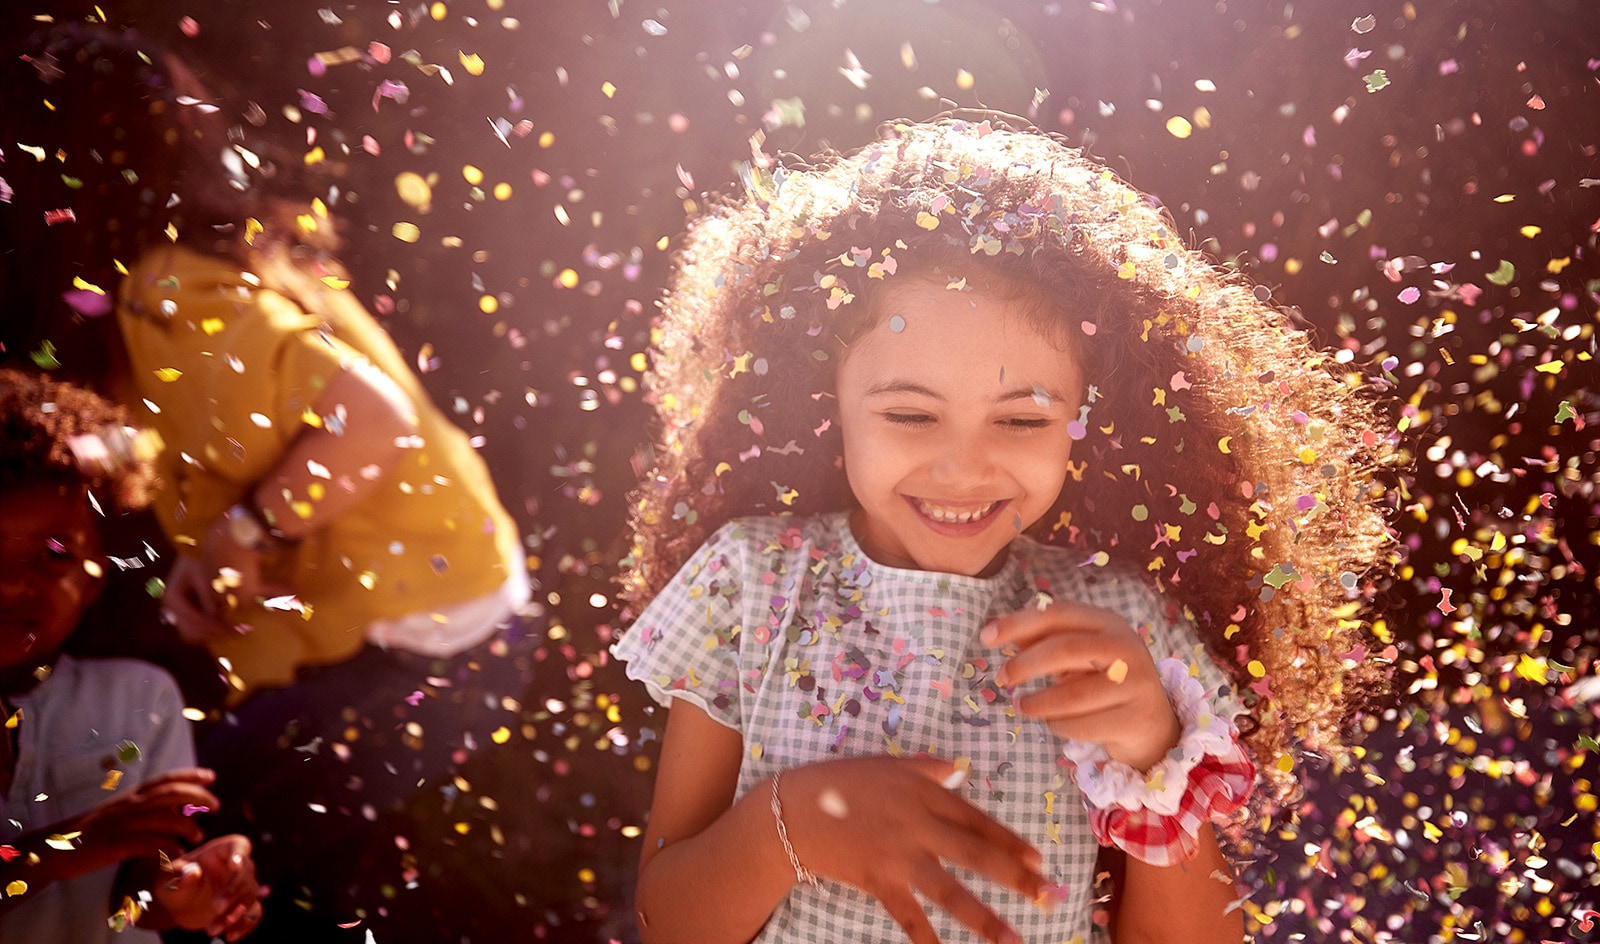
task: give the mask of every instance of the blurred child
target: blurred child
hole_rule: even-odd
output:
[[[214,91],[178,56],[132,31],[73,24],[42,35],[0,80],[0,139],[12,203],[0,205],[0,226],[17,250],[0,258],[0,314],[39,312],[36,337],[60,339],[62,363],[95,366],[95,381],[130,405],[169,445],[157,461],[166,487],[154,502],[155,515],[176,552],[162,606],[183,639],[208,647],[234,688],[232,709],[199,746],[199,759],[217,772],[227,828],[251,835],[261,876],[278,891],[267,903],[266,934],[358,939],[404,880],[401,868],[363,869],[361,851],[397,858],[396,842],[375,822],[449,774],[499,728],[517,725],[532,639],[518,613],[531,598],[521,536],[466,434],[439,409],[388,335],[357,299],[332,253],[334,224],[324,200],[312,200],[292,174],[305,163],[258,132],[262,109]],[[70,348],[74,322],[101,329]]]
[[[1042,134],[952,120],[886,129],[883,141],[806,167],[747,168],[745,195],[716,202],[692,223],[665,301],[654,387],[664,428],[658,468],[638,494],[628,593],[641,613],[615,651],[669,712],[638,886],[638,923],[643,940],[717,942],[1080,941],[1093,933],[1093,886],[1101,846],[1125,861],[1108,909],[1116,940],[1237,943],[1244,932],[1230,872],[1211,825],[1241,811],[1261,768],[1278,791],[1290,787],[1296,746],[1330,750],[1372,670],[1361,663],[1353,590],[1385,546],[1381,512],[1367,483],[1381,448],[1375,417],[1277,310],[1184,245],[1162,209],[1101,166]]]
[[[97,521],[106,508],[130,511],[146,504],[154,478],[149,460],[107,452],[102,443],[125,444],[122,412],[88,391],[12,370],[0,370],[0,701],[6,720],[0,743],[0,940],[76,942],[155,939],[142,931],[117,936],[112,927],[135,923],[139,929],[177,926],[237,940],[252,931],[261,914],[249,841],[236,833],[206,841],[192,814],[217,807],[211,771],[194,767],[194,752],[177,687],[162,669],[131,659],[81,660],[62,652],[107,578]]]

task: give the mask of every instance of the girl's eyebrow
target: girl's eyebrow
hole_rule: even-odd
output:
[[[913,382],[904,380],[888,380],[879,382],[873,385],[866,391],[865,396],[869,397],[886,394],[892,394],[911,393],[942,401],[946,398],[929,388]]]
[[[923,385],[907,380],[886,380],[873,385],[866,391],[865,396],[869,397],[891,394],[914,394],[943,402],[947,399],[939,393]],[[1035,385],[1027,387],[1019,387],[1006,392],[996,397],[993,401],[998,404],[1010,403],[1021,400],[1032,400],[1046,408],[1058,402],[1065,402],[1064,397],[1057,391]]]

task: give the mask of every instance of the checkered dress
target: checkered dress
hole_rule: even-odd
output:
[[[1172,608],[1135,576],[1085,564],[1083,554],[1018,537],[1000,573],[984,578],[891,568],[869,560],[852,534],[844,512],[815,518],[759,517],[730,521],[699,549],[612,650],[660,704],[685,698],[740,734],[746,747],[737,794],[782,769],[849,756],[927,753],[972,762],[964,797],[1033,843],[1043,854],[1042,874],[1062,887],[1060,903],[1048,913],[1015,893],[959,868],[954,873],[1031,944],[1087,941],[1091,935],[1090,892],[1098,847],[1056,735],[1013,709],[1012,699],[1044,686],[1041,680],[1008,692],[992,682],[1002,654],[979,643],[976,633],[987,621],[1037,602],[1038,594],[1118,611],[1146,638],[1155,659],[1176,655],[1196,665],[1206,688],[1231,692],[1222,675]],[[759,943],[905,942],[905,935],[876,900],[852,887],[825,881],[826,894],[798,884],[755,940]],[[977,942],[977,935],[935,908],[929,915],[942,942]]]

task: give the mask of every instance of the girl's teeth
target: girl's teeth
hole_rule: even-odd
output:
[[[962,509],[956,509],[933,505],[923,502],[919,502],[918,507],[927,517],[942,523],[967,523],[983,517],[993,510],[996,503],[992,502],[978,508]]]

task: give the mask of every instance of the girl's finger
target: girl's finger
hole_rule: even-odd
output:
[[[1041,638],[1058,633],[1088,633],[1128,628],[1127,622],[1120,614],[1101,608],[1070,602],[1057,602],[1043,609],[1027,608],[1000,617],[981,631],[980,638],[985,645],[996,646],[1011,644],[1022,646]]]
[[[957,789],[965,780],[965,770],[959,767],[952,761],[930,755],[916,755],[897,759],[899,763],[909,767],[947,790]]]
[[[926,899],[961,923],[995,944],[1020,944],[1017,935],[997,914],[980,901],[959,881],[935,860],[926,860],[918,866],[914,875],[914,884]]]
[[[1142,689],[1129,687],[1128,682],[1116,683],[1103,672],[1077,672],[1064,677],[1042,690],[1017,699],[1015,705],[1018,711],[1027,716],[1041,720],[1047,720],[1079,718],[1116,709],[1127,704]]]
[[[1150,659],[1137,637],[1130,634],[1072,631],[1046,636],[1024,644],[1016,654],[1002,664],[996,673],[995,682],[1002,686],[1017,686],[1033,679],[1071,673],[1105,673],[1120,661],[1119,677],[1125,679],[1127,674]]]
[[[1029,868],[1036,868],[1042,860],[1040,853],[1026,840],[958,795],[948,793],[927,797],[929,810],[950,826],[970,834],[1000,855],[1019,861]]]
[[[223,889],[218,892],[218,911],[238,909],[241,915],[256,903],[258,896],[254,870],[248,858],[241,856],[230,856],[227,866],[229,877]]]
[[[939,939],[921,905],[908,888],[896,886],[867,890],[880,901],[891,917],[906,933],[912,944],[940,944]]]
[[[962,867],[991,879],[1030,900],[1038,898],[1048,884],[1037,870],[1038,856],[1030,847],[1031,856],[1018,855],[1012,850],[1006,849],[972,831],[940,823],[925,846],[929,852],[941,860]]]
[[[175,809],[196,808],[190,812],[211,812],[220,808],[220,801],[213,793],[200,783],[191,781],[171,781],[156,784],[152,787],[145,785],[140,787],[138,793],[129,798],[129,802],[145,807],[169,806]]]
[[[204,785],[208,785],[214,782],[216,777],[215,772],[209,768],[199,767],[175,769],[153,777],[143,782],[139,787],[141,791],[151,789],[169,783],[192,783]]]

